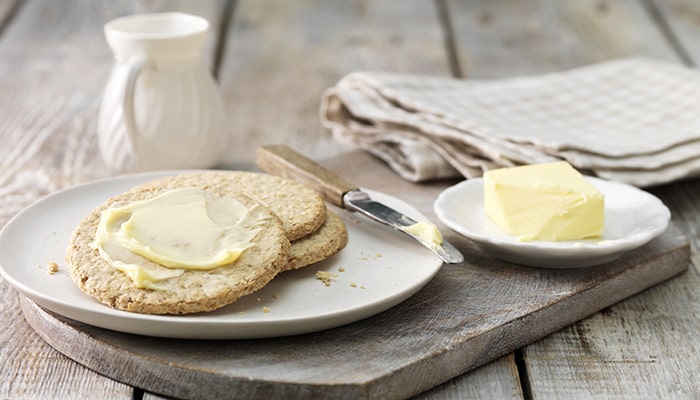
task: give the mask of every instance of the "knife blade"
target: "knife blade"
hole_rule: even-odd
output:
[[[446,263],[452,264],[464,262],[463,255],[451,244],[443,239],[436,226],[427,221],[418,221],[371,198],[369,194],[285,145],[269,145],[258,148],[256,159],[256,163],[262,170],[275,175],[297,180],[318,191],[323,198],[330,203],[350,211],[356,211],[376,221],[389,226],[415,239],[435,254]],[[427,224],[427,231],[413,229],[420,223]],[[438,232],[432,236],[423,233]]]

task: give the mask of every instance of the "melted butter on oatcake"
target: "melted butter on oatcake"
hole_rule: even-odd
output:
[[[182,188],[165,192],[151,199],[133,202],[121,206],[111,207],[103,211],[96,234],[95,245],[101,256],[115,268],[127,274],[138,288],[165,289],[163,281],[179,276],[186,270],[208,270],[235,262],[246,249],[252,246],[252,240],[260,230],[246,228],[251,217],[248,209],[236,199],[227,197],[207,198],[201,188]]]

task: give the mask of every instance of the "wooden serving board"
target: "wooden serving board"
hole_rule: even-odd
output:
[[[493,259],[473,243],[443,228],[446,237],[464,252],[466,261],[459,265],[445,265],[433,280],[414,296],[389,310],[370,318],[341,327],[317,333],[282,338],[233,341],[207,341],[164,339],[119,333],[94,327],[53,314],[23,298],[21,304],[28,322],[51,346],[85,366],[114,379],[155,393],[181,398],[297,398],[301,397],[347,399],[404,398],[421,392],[539,339],[615,303],[685,271],[690,264],[689,242],[673,224],[665,233],[648,244],[607,265],[589,268],[564,270],[541,269],[518,266]],[[401,197],[432,217],[432,202],[437,194],[451,183],[445,182],[426,185],[414,185],[401,180],[379,162],[363,153],[353,152],[323,164],[358,185]]]

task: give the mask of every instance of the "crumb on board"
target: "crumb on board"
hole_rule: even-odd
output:
[[[328,272],[320,270],[316,272],[315,278],[322,281],[325,285],[326,286],[330,286],[331,284],[331,279],[337,277],[337,274],[332,274]]]
[[[263,308],[263,313],[268,313],[272,310],[269,307],[265,306]]]
[[[340,272],[345,272],[345,268],[343,267],[339,267],[338,270]]]
[[[277,293],[272,296],[276,299],[279,299],[280,298],[280,294]]]
[[[357,286],[357,284],[353,282],[351,282],[350,285],[351,287],[356,288]]]
[[[50,261],[47,265],[48,274],[53,275],[57,272],[58,272],[59,268],[58,264],[54,261]]]

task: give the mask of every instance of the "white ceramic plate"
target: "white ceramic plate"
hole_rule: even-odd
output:
[[[670,211],[659,199],[649,193],[632,186],[591,177],[585,178],[605,195],[605,224],[602,238],[585,240],[558,242],[539,241],[521,242],[514,237],[502,231],[486,217],[483,202],[483,180],[479,178],[466,180],[447,189],[440,194],[434,204],[434,208],[440,220],[453,230],[479,243],[494,257],[514,263],[532,266],[554,268],[574,268],[598,265],[613,261],[626,252],[641,246],[665,231],[670,219]]]
[[[44,198],[21,212],[7,224],[0,234],[0,271],[5,279],[21,293],[43,307],[66,317],[99,327],[130,333],[161,337],[203,339],[231,339],[271,337],[306,333],[339,326],[376,314],[401,302],[422,288],[440,269],[442,262],[418,243],[392,229],[343,210],[336,210],[346,223],[350,241],[340,253],[322,262],[296,271],[284,272],[261,290],[217,311],[183,316],[163,316],[136,314],[113,309],[84,294],[72,281],[63,260],[71,231],[87,213],[110,197],[146,180],[169,174],[160,172],[126,176],[92,183],[65,190]],[[372,191],[372,196],[419,220],[426,218],[407,204],[395,198]],[[328,287],[314,277],[319,269],[335,275]],[[59,263],[59,272],[51,276],[47,271],[47,264],[52,261]],[[268,307],[270,312],[263,312],[263,307]]]

